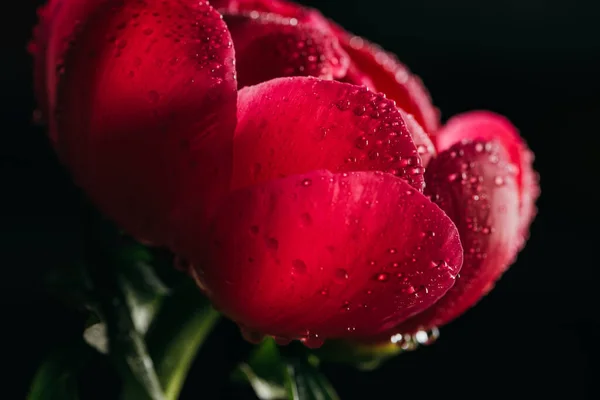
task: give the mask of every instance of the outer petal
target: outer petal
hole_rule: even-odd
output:
[[[231,145],[235,121],[236,83],[234,77],[232,42],[226,27],[219,14],[206,3],[193,1],[128,0],[111,2],[97,9],[81,29],[65,60],[65,73],[59,89],[60,114],[58,124],[61,134],[60,149],[75,178],[102,210],[130,233],[141,238],[163,244],[168,241],[168,223],[183,201],[195,202],[197,207],[206,210],[226,193],[230,175]]]
[[[357,337],[374,334],[390,327],[432,304],[452,286],[462,263],[462,249],[455,226],[440,209],[404,181],[388,174],[373,172],[359,172],[335,174],[325,171],[314,171],[307,174],[290,176],[234,192],[223,205],[212,227],[212,239],[208,241],[206,249],[196,247],[196,253],[190,255],[196,266],[194,270],[201,286],[220,310],[247,329],[286,338],[302,338]]]
[[[327,32],[330,30],[329,23],[326,18],[321,15],[317,10],[289,1],[281,0],[214,0],[210,2],[215,8],[222,12],[238,13],[249,12],[269,13],[282,17],[295,19],[298,23],[303,24],[310,25],[315,28]]]
[[[372,89],[384,93],[390,98],[396,101],[399,107],[413,115],[426,132],[431,134],[439,128],[439,111],[433,105],[429,94],[420,78],[415,75],[392,54],[385,51],[378,46],[369,42],[365,39],[347,33],[343,29],[332,24],[332,28],[337,32],[342,47],[348,54],[352,61],[352,66],[370,78],[374,85]]]
[[[463,313],[471,307],[492,288],[495,282],[514,260],[519,244],[519,207],[518,190],[514,174],[510,166],[510,157],[497,143],[477,141],[465,144],[461,143],[454,146],[442,153],[431,162],[426,174],[428,185],[426,191],[454,222],[458,228],[465,253],[463,266],[454,286],[442,299],[429,309],[405,322],[394,333],[412,333],[422,328],[426,330],[446,324]]]
[[[517,169],[516,179],[520,196],[520,231],[523,239],[521,245],[523,245],[528,235],[529,226],[537,212],[535,203],[540,193],[537,174],[533,169],[533,154],[529,149],[516,128],[504,117],[488,111],[474,111],[458,115],[450,119],[444,127],[435,135],[434,139],[437,149],[441,152],[449,148],[463,139],[471,139],[496,140],[507,150],[511,162]]]
[[[417,149],[418,153],[421,158],[423,167],[427,167],[431,159],[436,156],[435,148],[430,138],[420,125],[411,114],[407,114],[404,110],[400,110],[402,116],[405,121],[410,134]]]
[[[334,172],[373,170],[391,172],[405,179],[418,190],[422,190],[424,169],[404,120],[393,102],[364,88],[339,82],[297,77],[273,80],[253,87],[247,87],[239,92],[238,109],[238,123],[234,144],[234,170],[233,187],[237,188],[287,175],[306,172],[317,169],[327,169]]]
[[[309,25],[298,24],[296,19],[253,12],[242,14],[223,14],[233,39],[236,52],[236,62],[239,86],[242,87],[259,83],[278,77],[291,76],[312,76],[328,79],[339,78],[345,76],[349,63],[348,55],[340,48],[336,37],[332,35],[327,35]]]
[[[77,30],[92,12],[109,0],[89,0],[85,1],[63,0],[51,0],[46,4],[38,9],[39,22],[34,31],[34,37],[29,48],[34,57],[34,84],[39,108],[42,114],[42,118],[50,122],[49,135],[55,145],[57,141],[57,132],[52,120],[49,116],[54,114],[56,103],[56,91],[58,83],[64,71],[64,57],[70,43],[74,38]]]

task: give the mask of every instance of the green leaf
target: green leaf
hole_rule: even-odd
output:
[[[86,239],[85,262],[90,278],[93,283],[93,298],[94,310],[105,325],[109,354],[124,382],[138,386],[146,398],[153,400],[166,400],[144,339],[144,333],[152,318],[158,300],[166,291],[157,281],[148,265],[152,257],[145,248],[117,232],[113,226],[98,218],[92,213]]]
[[[324,361],[338,363],[349,364],[361,370],[368,371],[376,369],[381,366],[384,362],[403,352],[411,350],[412,348],[405,349],[398,345],[391,342],[377,345],[369,345],[357,343],[353,343],[342,340],[328,340],[321,348],[314,350],[314,354],[320,359]]]
[[[170,400],[176,400],[182,387],[190,367],[200,347],[219,319],[219,313],[213,309],[209,302],[201,293],[194,282],[189,280],[187,285],[164,299],[160,311],[154,320],[147,335],[147,341],[151,355],[155,363],[157,373],[165,392],[165,399]]]
[[[242,378],[252,386],[257,396],[262,400],[288,399],[293,400],[339,400],[338,395],[325,377],[318,369],[318,363],[313,355],[304,350],[290,354],[283,354],[272,339],[265,339],[250,356],[247,362],[239,365],[234,378],[238,379]]]
[[[338,395],[322,373],[319,372],[316,367],[305,360],[300,359],[291,360],[286,363],[286,378],[285,385],[288,399],[299,400],[339,400]]]
[[[77,379],[78,373],[92,355],[92,351],[84,342],[79,342],[70,347],[62,348],[57,349],[48,356],[42,364],[36,373],[31,384],[27,400],[79,400],[77,384]]]

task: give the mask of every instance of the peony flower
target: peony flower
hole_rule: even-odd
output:
[[[394,57],[364,39],[347,33],[315,11],[285,1],[239,0],[204,2],[185,0],[52,0],[42,11],[32,48],[36,62],[36,91],[57,153],[76,181],[103,212],[136,238],[171,250],[191,263],[189,271],[216,307],[250,333],[268,334],[283,340],[299,339],[309,346],[319,346],[325,338],[350,338],[363,341],[389,340],[392,334],[435,327],[455,319],[487,292],[523,246],[534,212],[538,189],[530,152],[514,127],[500,116],[482,111],[457,116],[440,129],[439,115],[421,81]]]

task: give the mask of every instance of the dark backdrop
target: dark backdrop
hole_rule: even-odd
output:
[[[444,395],[466,398],[527,397],[600,398],[598,379],[600,321],[596,307],[599,228],[596,165],[599,158],[598,115],[600,111],[600,3],[594,0],[486,0],[368,0],[314,1],[307,1],[350,30],[363,35],[395,53],[423,78],[445,118],[464,110],[486,108],[505,114],[519,127],[537,156],[535,165],[542,177],[542,196],[538,203],[540,213],[532,228],[531,240],[514,265],[488,297],[457,321],[444,328],[436,345],[396,358],[377,372],[361,373],[337,366],[326,370],[343,398],[433,398]],[[5,373],[2,386],[16,384],[17,392],[4,392],[1,398],[21,398],[37,364],[51,346],[70,340],[81,319],[41,291],[41,269],[63,262],[78,242],[81,222],[78,218],[80,196],[56,161],[46,141],[43,129],[32,126],[31,62],[24,50],[35,18],[34,8],[40,1],[22,0],[3,3],[1,84],[0,257],[3,275],[0,281],[2,317],[0,321]],[[226,386],[224,371],[232,364],[237,347],[229,344],[238,333],[225,322],[211,338],[194,366],[183,395],[187,399],[245,398],[247,391]],[[102,368],[90,372],[89,380],[106,389],[114,383]],[[211,368],[202,360],[217,359]]]

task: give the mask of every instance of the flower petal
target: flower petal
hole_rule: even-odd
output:
[[[74,38],[76,31],[92,12],[103,5],[108,0],[91,0],[85,1],[63,0],[49,0],[47,4],[41,6],[38,10],[39,23],[34,29],[34,36],[29,48],[34,57],[34,83],[38,106],[44,120],[49,123],[49,135],[53,143],[58,142],[56,128],[51,117],[55,113],[56,99],[56,91],[58,83],[64,70],[64,57],[70,43]]]
[[[149,0],[143,1],[127,0],[108,4],[96,10],[78,34],[65,59],[65,73],[60,83],[58,98],[60,109],[58,124],[61,135],[59,146],[63,157],[78,182],[97,205],[127,231],[140,238],[161,244],[168,240],[168,222],[184,200],[197,203],[196,207],[207,208],[228,190],[236,103],[236,87],[233,64],[233,47],[226,27],[220,15],[205,2],[193,2]]]
[[[455,226],[441,210],[404,181],[389,174],[374,172],[357,172],[334,174],[327,171],[314,171],[306,174],[290,176],[236,191],[224,203],[214,222],[206,249],[195,246],[192,254],[186,254],[194,262],[196,278],[217,307],[239,324],[250,330],[291,339],[309,335],[315,338],[370,336],[386,329],[429,306],[443,295],[453,284],[462,262],[462,249]],[[187,237],[199,237],[192,230]]]
[[[510,166],[510,157],[503,147],[494,142],[479,141],[457,144],[442,153],[430,163],[426,173],[427,185],[426,191],[454,222],[458,228],[464,251],[464,263],[455,284],[440,301],[424,312],[410,319],[396,329],[393,333],[412,333],[420,329],[428,329],[446,324],[465,312],[484,296],[514,260],[519,247],[519,207],[518,190],[514,173]]]
[[[325,79],[331,79],[343,77],[346,73],[349,63],[348,55],[340,48],[336,37],[332,35],[327,35],[309,25],[298,24],[296,19],[283,17],[271,14],[254,12],[238,14],[225,13],[224,16],[234,42],[236,54],[236,63],[239,87],[247,86],[259,83],[275,78],[287,76],[313,76]]]
[[[426,168],[430,161],[436,154],[435,148],[430,138],[413,116],[400,109],[401,114],[406,123],[407,127],[415,145],[418,153],[422,161],[422,165]]]
[[[332,23],[331,28],[337,32],[342,47],[347,53],[352,61],[352,66],[370,78],[374,85],[371,89],[384,93],[390,98],[396,101],[398,106],[414,116],[427,133],[432,134],[439,128],[439,110],[433,106],[429,93],[420,78],[415,75],[392,54],[387,52],[378,46],[360,37],[352,35]]]
[[[406,180],[422,192],[424,169],[421,165],[421,160],[401,114],[392,101],[361,87],[334,81],[327,81],[311,78],[295,77],[278,79],[241,90],[238,95],[238,122],[234,143],[234,166],[233,187],[238,188],[267,180],[318,169],[327,169],[334,172],[369,170],[391,172]]]
[[[269,13],[275,16],[295,19],[298,23],[312,26],[314,28],[322,30],[325,32],[329,32],[329,24],[326,18],[321,15],[317,10],[290,1],[280,0],[214,0],[210,3],[222,13],[237,13],[250,12]]]
[[[452,117],[441,130],[434,135],[434,142],[439,152],[446,150],[463,139],[497,140],[506,150],[510,158],[510,162],[517,168],[516,181],[519,189],[520,199],[520,210],[522,246],[528,236],[529,227],[537,212],[535,204],[540,192],[537,173],[533,170],[533,153],[528,149],[527,145],[520,135],[518,130],[503,116],[487,111],[472,111]]]

